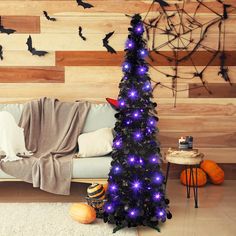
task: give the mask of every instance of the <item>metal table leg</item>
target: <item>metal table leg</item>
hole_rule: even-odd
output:
[[[191,167],[190,170],[189,178],[188,180],[187,171],[187,167],[185,168],[186,182],[186,186],[187,198],[190,198],[190,193],[191,179]]]
[[[196,171],[195,175],[196,173],[195,179],[196,179],[194,191],[194,196],[195,204],[195,208],[198,208],[198,175],[197,173],[198,169],[197,171],[198,166],[196,164]]]
[[[195,204],[195,208],[198,208],[198,186],[197,171],[197,166],[195,167],[196,169],[195,175],[195,179],[194,181],[194,176],[193,167],[190,167],[192,171],[191,170],[191,175],[193,180],[193,184],[192,188],[193,186],[194,200]]]
[[[169,173],[170,166],[170,162],[168,162],[167,165],[166,175],[165,180],[165,192],[166,190],[167,184]]]

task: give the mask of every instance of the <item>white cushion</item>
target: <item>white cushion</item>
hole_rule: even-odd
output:
[[[103,103],[105,104],[91,104],[91,106],[86,119],[82,133],[86,133],[90,132],[95,131],[102,128],[114,128],[116,122],[116,118],[114,116],[117,112],[112,108],[110,104]]]
[[[6,157],[1,160],[6,161],[16,161],[21,159],[23,159],[17,156],[18,153],[24,154],[23,153],[29,154],[29,153],[26,149],[25,145],[24,132],[23,128],[19,127],[16,123],[14,118],[11,113],[10,113],[6,111],[1,111],[0,114],[0,149],[2,154],[2,150],[6,155]]]
[[[109,154],[112,150],[113,136],[112,132],[112,128],[103,128],[93,132],[81,134],[78,139],[79,152],[77,156],[80,157],[92,157],[96,156],[96,157],[105,155]]]
[[[0,111],[7,111],[12,114],[17,124],[18,124],[21,116],[24,105],[22,104],[0,104]]]

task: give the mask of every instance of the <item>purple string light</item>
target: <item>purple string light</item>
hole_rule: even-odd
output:
[[[136,131],[134,134],[134,139],[135,141],[139,141],[142,140],[143,136],[141,132],[140,131]]]
[[[149,127],[147,128],[146,129],[147,135],[151,134],[153,132]]]
[[[112,192],[116,192],[118,189],[117,185],[115,184],[109,184],[109,191]]]
[[[120,149],[122,146],[122,139],[118,138],[120,139],[115,140],[113,146],[118,149]]]
[[[158,193],[154,193],[153,198],[154,201],[159,201],[161,199],[161,195],[158,191]]]
[[[144,30],[143,24],[141,23],[137,24],[137,25],[134,30],[134,32],[138,35],[139,35],[143,34]]]
[[[154,175],[153,182],[158,184],[162,184],[163,180],[163,178],[162,174],[158,173]]]
[[[143,58],[144,58],[148,55],[148,51],[146,49],[142,49],[138,51],[140,57]]]
[[[151,83],[150,82],[146,82],[142,88],[144,92],[145,90],[146,92],[150,91],[152,87],[151,88]]]
[[[114,168],[114,172],[117,174],[121,172],[121,168],[119,166],[115,166]]]
[[[139,165],[140,163],[142,166],[143,162],[143,161],[140,157],[139,161]]]
[[[146,66],[139,66],[137,69],[137,71],[138,75],[142,76],[146,73],[148,72],[148,67]]]
[[[130,211],[129,209],[128,216],[131,218],[136,218],[138,215],[138,210],[136,209],[131,209]]]
[[[152,163],[159,163],[159,156],[155,155],[151,155],[153,156],[150,156],[149,161]]]
[[[130,63],[126,62],[124,62],[123,65],[123,71],[126,72],[130,71],[131,67]]]
[[[166,217],[166,213],[164,209],[160,208],[159,208],[156,210],[156,214],[157,218],[164,220],[165,220]]]
[[[137,99],[138,95],[138,92],[136,90],[132,89],[131,89],[128,94],[128,97],[133,100]]]
[[[139,119],[141,115],[139,111],[134,111],[132,115],[133,118],[135,119]]]
[[[132,189],[135,191],[139,191],[140,190],[142,186],[140,181],[137,180],[133,182],[132,185]]]
[[[127,126],[131,124],[132,122],[132,120],[131,119],[127,119],[126,121],[125,119],[125,123]]]
[[[135,45],[133,40],[129,39],[126,41],[126,48],[131,49],[133,49]]]
[[[148,125],[150,126],[154,126],[155,128],[156,123],[156,119],[152,117],[151,116],[148,120]]]
[[[121,98],[118,102],[120,108],[124,108],[126,104],[124,100],[122,99]]]
[[[107,213],[111,213],[114,212],[114,207],[111,203],[107,203],[106,205],[105,203],[105,210]]]
[[[130,165],[135,164],[136,158],[134,155],[129,155],[128,158],[128,162]]]

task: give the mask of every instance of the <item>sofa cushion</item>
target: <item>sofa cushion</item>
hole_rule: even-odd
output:
[[[108,176],[111,165],[112,158],[109,156],[105,156],[101,157],[83,158],[74,158],[73,161],[73,167],[72,178],[96,178],[108,178]]]
[[[111,165],[112,158],[109,156],[106,156],[102,157],[82,158],[74,158],[73,161],[72,178],[93,179],[99,179],[108,178],[108,175]],[[9,175],[8,175],[0,169],[0,179],[13,179],[16,178]]]
[[[114,116],[117,112],[112,108],[110,104],[109,104],[103,103],[105,104],[91,104],[90,110],[89,110],[82,133],[92,132],[93,131],[103,128],[114,128],[116,120],[116,119]]]
[[[103,156],[109,154],[112,150],[113,137],[112,128],[103,128],[92,132],[80,134],[78,140],[79,151],[77,155],[79,157],[92,157]]]
[[[17,124],[18,124],[21,116],[24,105],[22,104],[0,104],[0,111],[7,111],[12,114]]]

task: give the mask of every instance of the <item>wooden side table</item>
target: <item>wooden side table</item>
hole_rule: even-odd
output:
[[[186,186],[187,198],[190,198],[191,180],[192,180],[195,208],[198,208],[198,191],[197,168],[199,167],[200,163],[203,159],[204,155],[201,153],[199,153],[197,149],[183,150],[175,149],[171,148],[171,150],[170,148],[165,156],[165,160],[167,161],[167,166],[165,182],[165,188],[167,187],[167,183],[169,174],[170,166],[172,164],[185,165],[186,167]],[[190,176],[188,180],[187,173],[187,168],[191,169],[190,170]],[[196,168],[195,179],[194,181],[194,175],[193,168]]]

